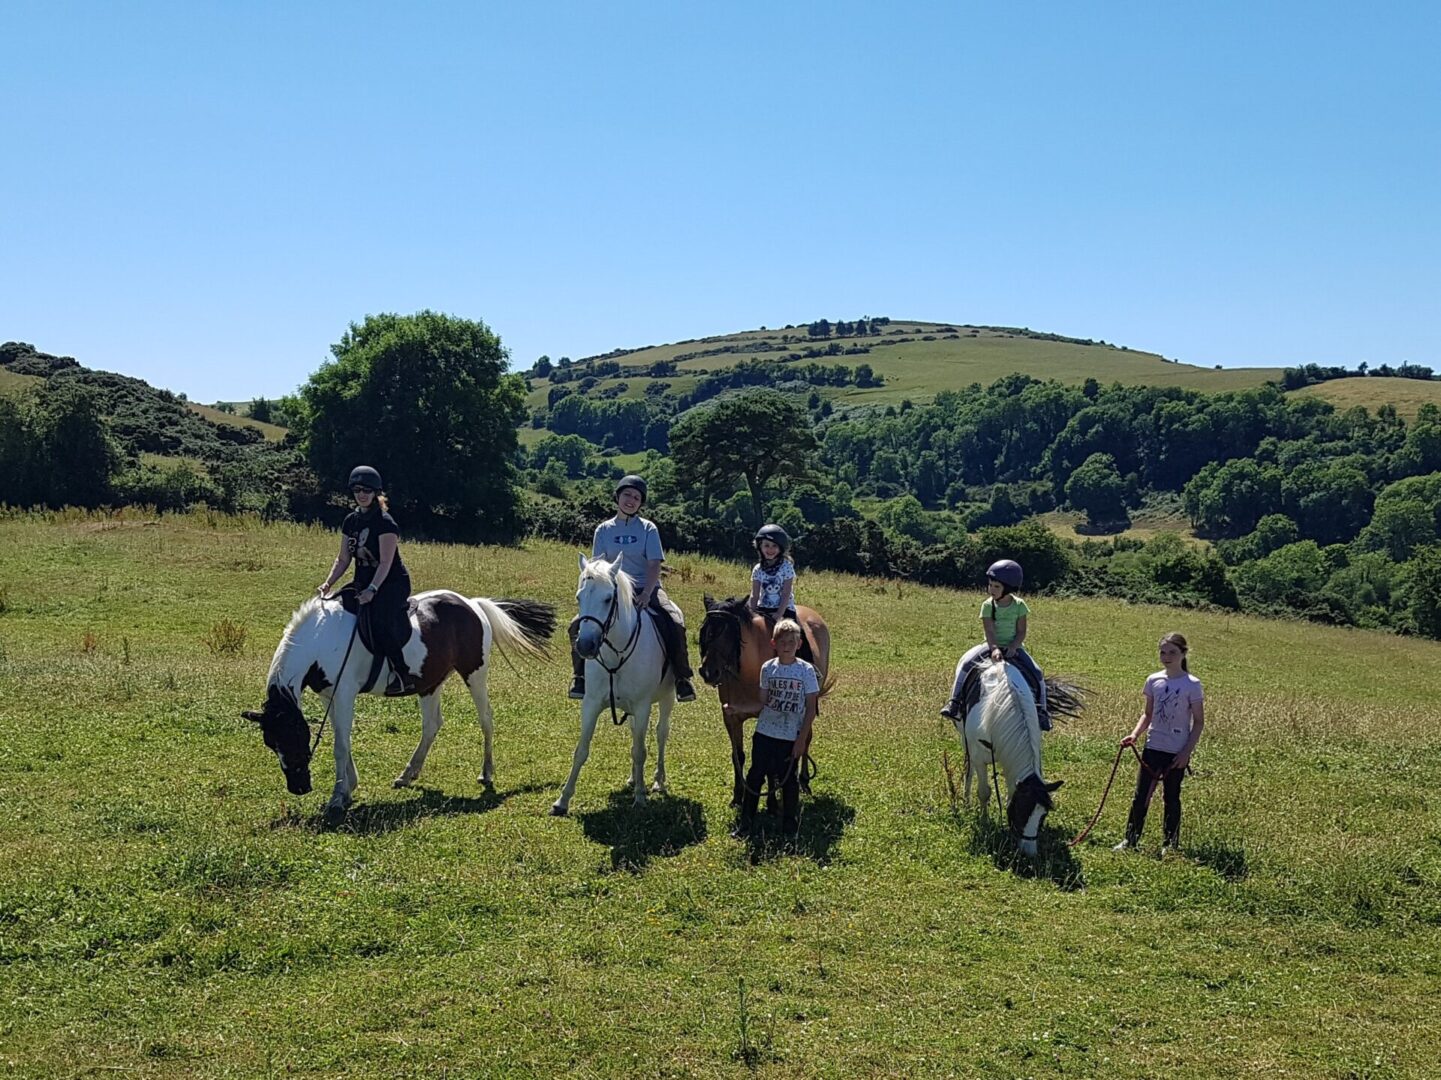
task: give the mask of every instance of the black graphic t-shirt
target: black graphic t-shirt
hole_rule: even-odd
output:
[[[399,536],[398,526],[388,512],[373,510],[366,513],[354,510],[343,522],[341,531],[347,539],[347,547],[355,566],[355,585],[361,589],[367,587],[373,579],[379,564],[380,556],[379,537],[387,533]],[[402,580],[408,575],[397,549],[385,583]]]

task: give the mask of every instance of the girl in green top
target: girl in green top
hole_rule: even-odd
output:
[[[980,613],[986,641],[967,652],[957,665],[950,702],[940,712],[945,717],[956,722],[963,718],[963,705],[960,700],[965,676],[982,657],[987,656],[994,662],[1009,661],[1025,669],[1039,688],[1037,708],[1041,730],[1050,730],[1051,724],[1047,706],[1046,688],[1043,672],[1022,646],[1027,634],[1029,609],[1024,600],[1014,594],[1023,582],[1023,570],[1014,560],[1004,559],[993,563],[987,572],[988,598],[983,604]]]

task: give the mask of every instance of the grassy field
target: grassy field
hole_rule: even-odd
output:
[[[0,396],[16,394],[39,385],[43,380],[37,376],[18,374],[0,366]]]
[[[1381,405],[1390,403],[1406,419],[1414,418],[1423,404],[1441,405],[1441,381],[1426,381],[1400,378],[1354,377],[1325,382],[1303,388],[1292,393],[1319,397],[1331,402],[1341,411],[1360,405],[1373,411]]]
[[[1012,857],[1006,835],[949,799],[941,762],[959,743],[936,716],[956,653],[974,634],[979,597],[827,574],[802,574],[799,593],[832,621],[839,685],[823,711],[815,751],[823,772],[805,806],[799,855],[730,840],[728,751],[712,693],[677,710],[670,750],[671,792],[639,813],[630,809],[628,739],[604,724],[567,820],[545,814],[567,771],[577,726],[561,649],[549,664],[494,664],[497,793],[479,789],[480,732],[458,683],[445,691],[446,724],[417,789],[390,789],[420,729],[414,703],[366,699],[357,726],[358,802],[345,828],[324,832],[319,819],[332,775],[326,739],[311,796],[288,797],[274,759],[238,711],[261,704],[269,656],[288,615],[330,565],[332,534],[202,514],[158,520],[128,514],[0,517],[0,960],[0,1065],[8,1076],[823,1076],[1390,1077],[1434,1075],[1441,979],[1441,746],[1433,704],[1441,645],[1353,631],[1094,601],[1034,599],[1032,640],[1042,661],[1095,690],[1088,716],[1047,736],[1047,776],[1066,781],[1034,867]],[[1184,857],[1157,859],[1154,819],[1141,854],[1115,854],[1133,771],[1126,767],[1092,841],[1065,848],[1096,807],[1162,631],[1191,637],[1193,669],[1206,681],[1210,721],[1185,792]],[[576,575],[573,549],[544,543],[509,549],[406,544],[416,584],[550,600],[568,614]],[[744,567],[679,555],[668,588],[694,619],[703,593],[741,590]]]
[[[252,428],[260,431],[268,441],[278,442],[286,436],[287,430],[280,426],[255,420],[243,415],[228,413],[212,407],[193,403],[188,403],[189,408],[197,414],[212,422]]]

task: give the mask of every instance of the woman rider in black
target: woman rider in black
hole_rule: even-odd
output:
[[[379,472],[368,466],[358,466],[351,472],[349,485],[358,507],[343,521],[340,549],[327,579],[316,591],[325,598],[354,558],[356,565],[354,584],[360,605],[368,605],[374,644],[390,663],[394,675],[385,693],[393,697],[415,692],[416,676],[409,671],[401,651],[410,631],[407,610],[411,589],[410,578],[398,551],[399,530],[388,509]]]

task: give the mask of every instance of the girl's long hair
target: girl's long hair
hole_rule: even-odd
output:
[[[1189,671],[1187,660],[1188,646],[1186,639],[1183,635],[1177,632],[1171,632],[1160,639],[1159,645],[1173,645],[1181,650],[1182,656],[1181,666],[1184,671]]]

